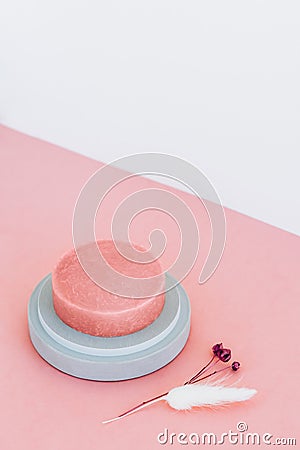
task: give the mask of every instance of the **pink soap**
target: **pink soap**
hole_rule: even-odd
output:
[[[159,315],[164,305],[164,294],[165,278],[158,260],[141,264],[129,260],[120,255],[112,241],[104,240],[97,242],[104,259],[118,272],[134,278],[153,278],[155,284],[153,292],[161,293],[152,297],[142,298],[122,297],[106,291],[97,285],[85,272],[79,262],[74,249],[62,256],[54,269],[52,276],[53,302],[55,310],[62,321],[78,331],[92,335],[110,337],[124,335],[138,331],[151,324]],[[121,243],[122,253],[127,251],[126,256],[130,251],[129,244]],[[88,254],[88,245],[81,248]],[[134,246],[140,250],[144,250],[140,247]]]

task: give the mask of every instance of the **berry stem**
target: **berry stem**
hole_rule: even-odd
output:
[[[188,381],[184,383],[184,385],[194,383],[198,377],[206,371],[215,358],[215,355],[213,355],[209,362],[198,372]],[[216,365],[216,362],[215,363]]]
[[[215,370],[215,371],[209,374],[194,381],[192,384],[196,383],[200,381],[202,381],[216,374],[228,369],[231,369],[231,366],[227,366],[219,370]]]

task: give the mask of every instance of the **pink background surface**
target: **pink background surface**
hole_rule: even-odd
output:
[[[112,383],[94,382],[73,378],[56,370],[40,358],[31,345],[27,327],[27,305],[32,290],[42,277],[51,271],[60,255],[72,246],[71,225],[74,205],[81,188],[88,178],[102,164],[6,128],[0,126],[1,162],[0,166],[1,200],[1,325],[0,329],[1,369],[0,373],[1,407],[0,448],[5,450],[60,449],[66,450],[127,449],[153,449],[162,447],[157,441],[157,435],[166,428],[171,432],[199,433],[210,432],[220,434],[229,430],[236,431],[236,424],[242,420],[248,424],[249,432],[270,433],[277,437],[297,437],[299,398],[299,354],[297,347],[299,332],[300,264],[300,238],[230,210],[226,210],[227,226],[227,243],[220,266],[208,282],[200,286],[197,281],[210,240],[209,225],[198,199],[188,194],[175,191],[190,206],[197,217],[202,240],[199,260],[183,284],[190,298],[192,307],[192,321],[191,334],[185,349],[174,361],[157,372],[136,380]],[[204,409],[191,412],[175,412],[166,405],[157,404],[121,421],[103,426],[100,421],[118,414],[140,402],[182,383],[196,372],[209,358],[211,345],[219,341],[232,348],[234,358],[241,361],[242,367],[239,373],[240,385],[256,388],[259,394],[248,403],[212,410]],[[153,214],[136,221],[133,238],[142,245],[147,242],[147,229],[157,225],[157,215]],[[161,224],[168,228],[168,250],[164,262],[166,267],[176,252],[178,237],[167,216],[161,213]],[[135,179],[122,194],[138,188],[158,185],[152,181]],[[117,191],[106,204],[104,217],[108,218],[121,197]],[[98,227],[101,237],[107,237],[106,220]],[[183,448],[177,442],[170,448]]]

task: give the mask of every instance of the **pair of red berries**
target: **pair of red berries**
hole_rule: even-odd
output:
[[[223,344],[221,343],[217,344],[215,344],[212,348],[213,354],[223,362],[228,362],[231,358],[231,350],[226,348],[223,348]],[[239,369],[240,365],[241,364],[237,361],[234,361],[231,366],[232,370],[236,371]]]
[[[184,384],[193,384],[199,381],[201,381],[214,375],[225,370],[231,369],[236,372],[240,367],[240,363],[238,361],[234,361],[232,364],[222,368],[223,369],[215,370],[207,375],[203,375],[207,372],[220,361],[227,363],[231,358],[231,350],[227,348],[224,348],[222,343],[218,343],[220,344],[216,344],[212,347],[213,355],[209,362],[198,372],[188,381]]]

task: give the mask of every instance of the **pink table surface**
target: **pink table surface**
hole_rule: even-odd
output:
[[[27,327],[27,305],[31,292],[40,279],[51,271],[59,256],[72,245],[71,227],[74,204],[81,188],[88,178],[102,164],[58,147],[4,127],[0,127],[1,239],[1,321],[0,334],[1,364],[0,377],[1,401],[0,448],[4,450],[40,450],[154,449],[163,447],[157,441],[157,435],[166,428],[171,432],[197,433],[212,432],[219,435],[230,430],[236,431],[237,422],[247,422],[249,432],[270,433],[275,437],[297,437],[299,397],[299,354],[297,347],[299,334],[300,264],[300,238],[271,226],[227,209],[227,243],[220,266],[211,279],[203,285],[198,284],[197,279],[210,238],[208,221],[196,198],[189,194],[176,191],[196,214],[203,240],[198,263],[183,283],[191,301],[192,311],[191,334],[184,351],[171,363],[157,372],[135,380],[111,383],[95,382],[73,378],[56,370],[39,357],[31,345]],[[210,357],[210,346],[220,340],[233,349],[234,358],[241,361],[242,367],[238,377],[240,385],[257,388],[259,394],[250,402],[214,410],[204,409],[191,412],[176,412],[164,404],[157,404],[119,422],[102,425],[101,420],[114,416],[144,400],[182,383],[201,367]],[[154,214],[136,224],[135,237],[139,243],[147,242],[145,232],[157,225],[157,218]],[[108,217],[119,197],[118,193],[105,206]],[[169,248],[176,247],[176,233],[170,225]],[[148,187],[158,185],[152,181],[140,179],[139,184]],[[175,439],[174,444],[165,447],[183,448]],[[137,186],[134,181],[127,189],[134,190]],[[161,221],[167,225],[168,219],[162,216]],[[105,237],[105,225],[100,236]],[[172,257],[172,249],[165,262]],[[239,444],[235,448],[245,448]],[[222,447],[230,448],[228,443]]]

